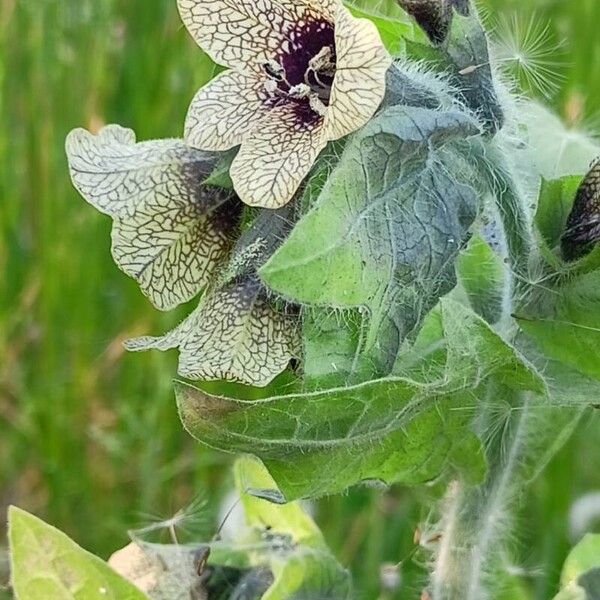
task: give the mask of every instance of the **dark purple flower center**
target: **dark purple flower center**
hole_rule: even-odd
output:
[[[276,106],[282,102],[293,102],[296,106],[299,117],[304,121],[312,120],[320,115],[320,111],[329,105],[332,85],[334,80],[336,65],[335,34],[333,24],[326,20],[311,19],[294,25],[286,31],[286,39],[276,57],[263,66],[269,78],[268,89],[271,95],[271,103]]]

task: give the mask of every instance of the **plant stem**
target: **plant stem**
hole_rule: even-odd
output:
[[[488,597],[486,575],[501,557],[501,546],[509,535],[510,529],[507,508],[519,483],[519,466],[527,451],[527,440],[530,429],[531,413],[529,409],[530,394],[519,394],[517,398],[520,406],[513,406],[504,428],[497,434],[488,447],[489,469],[486,482],[476,489],[455,480],[449,487],[444,504],[443,535],[437,554],[433,571],[431,586],[433,600],[481,600]],[[480,425],[494,427],[494,420],[491,414]],[[503,580],[495,573],[494,581]]]

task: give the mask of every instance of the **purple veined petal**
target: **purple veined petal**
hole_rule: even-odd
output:
[[[269,208],[279,208],[290,201],[321,151],[327,144],[324,127],[324,119],[311,111],[306,105],[287,102],[273,108],[251,137],[242,144],[240,151],[231,166],[230,173],[235,189],[241,200],[248,205]]]
[[[142,351],[155,349],[163,351],[174,348],[180,348],[179,374],[190,379],[233,381],[256,386],[265,386],[284,370],[292,359],[299,357],[301,346],[295,316],[276,306],[268,297],[263,287],[255,277],[241,277],[204,296],[197,309],[173,330],[161,337],[145,337],[129,340],[125,345],[129,351]]]
[[[296,24],[311,17],[323,18],[334,0],[265,0],[177,0],[182,20],[198,45],[218,63],[228,67],[247,68],[272,59],[287,39],[287,31]]]
[[[67,138],[66,149],[73,183],[85,199],[99,210],[113,218],[112,241],[112,254],[119,268],[137,281],[143,292],[159,310],[169,310],[192,299],[206,287],[232,246],[242,204],[230,191],[202,186],[202,182],[214,167],[214,156],[188,146],[181,140],[161,140],[136,143],[134,132],[112,124],[94,135],[82,129],[75,129]]]
[[[376,26],[370,20],[354,18],[345,7],[340,6],[337,13],[335,35],[337,61],[336,72],[331,93],[326,126],[328,139],[338,139],[360,128],[373,116],[380,105],[385,93],[385,76],[391,64],[391,59],[382,42]]]
[[[185,139],[192,147],[207,150],[224,151],[240,144],[244,138],[256,128],[258,122],[266,116],[268,109],[267,102],[269,97],[265,89],[265,78],[253,72],[242,72],[235,70],[230,70],[220,74],[198,91],[189,108],[185,126]]]

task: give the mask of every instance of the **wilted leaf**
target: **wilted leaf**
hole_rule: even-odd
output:
[[[64,534],[37,518],[15,507],[9,509],[9,537],[11,553],[12,581],[17,600],[148,600],[146,595],[133,585],[112,570],[106,563],[79,547]]]

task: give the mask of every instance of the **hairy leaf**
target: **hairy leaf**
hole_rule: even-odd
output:
[[[9,538],[11,551],[12,583],[17,600],[147,600],[147,596],[137,588],[112,570],[106,563],[79,547],[64,534],[30,514],[12,506],[9,511]]]
[[[442,32],[446,40],[441,46],[434,47],[411,40],[407,41],[407,53],[410,58],[424,61],[432,68],[448,77],[456,90],[459,98],[476,114],[489,132],[495,133],[502,128],[504,121],[503,111],[496,93],[494,77],[491,67],[487,37],[476,11],[472,10],[469,14],[454,14],[449,27],[449,33]]]
[[[314,207],[296,226],[287,240],[259,272],[266,284],[283,296],[305,304],[368,309],[370,320],[364,351],[371,352],[383,334],[387,336],[388,361],[393,359],[401,340],[413,331],[438,298],[454,287],[456,280],[453,263],[466,238],[477,211],[478,197],[469,183],[469,167],[453,149],[453,144],[478,133],[474,123],[460,112],[443,112],[407,106],[396,106],[387,109],[364,128],[348,143],[338,166],[323,189]]]
[[[371,381],[354,386],[278,396],[255,401],[246,401],[212,395],[199,388],[179,383],[176,389],[181,418],[187,430],[202,442],[222,450],[254,454],[264,461],[286,500],[342,491],[349,486],[364,480],[380,480],[386,483],[399,481],[409,484],[421,483],[437,477],[451,466],[457,467],[474,477],[481,476],[482,466],[478,442],[469,430],[475,400],[468,393],[492,375],[513,388],[545,391],[544,383],[535,370],[516,350],[501,340],[485,322],[467,309],[449,301],[443,301],[440,316],[443,341],[432,342],[430,353],[424,338],[429,328],[417,339],[417,348],[410,351],[397,370],[407,376]],[[413,351],[419,353],[418,357],[409,355]],[[441,361],[437,351],[443,352]]]
[[[460,280],[468,295],[471,307],[489,323],[495,323],[502,311],[502,304],[504,299],[505,267],[498,255],[481,237],[477,236],[472,238],[468,246],[458,259],[457,268]]]
[[[548,314],[535,314],[519,318],[520,326],[538,345],[548,356],[569,366],[580,372],[596,379],[600,379],[600,270],[580,275],[557,287],[551,297],[552,307]],[[534,311],[537,306],[531,306],[529,310]]]
[[[451,25],[449,37],[445,50],[453,67],[454,80],[457,84],[463,98],[466,103],[479,117],[485,124],[488,131],[495,132],[501,129],[504,123],[504,115],[497,96],[488,47],[487,37],[476,11],[471,11],[469,16],[455,14]]]
[[[460,397],[441,398],[432,394],[427,387],[408,380],[392,379],[376,381],[348,388],[270,398],[255,403],[209,395],[199,388],[179,383],[176,388],[181,418],[187,430],[200,441],[221,450],[255,454],[264,462],[287,500],[339,492],[363,480],[380,480],[386,483],[399,481],[411,484],[421,483],[437,477],[444,469],[455,446],[465,438],[468,415],[451,409],[460,406]],[[480,459],[475,455],[476,468],[480,470]]]
[[[475,389],[493,375],[495,380],[515,390],[527,389],[542,394],[547,393],[547,385],[539,372],[516,348],[503,339],[480,317],[466,307],[445,297],[440,303],[440,310],[432,313],[411,349],[399,356],[394,370],[395,374],[411,377],[423,382],[451,390],[456,388]]]

